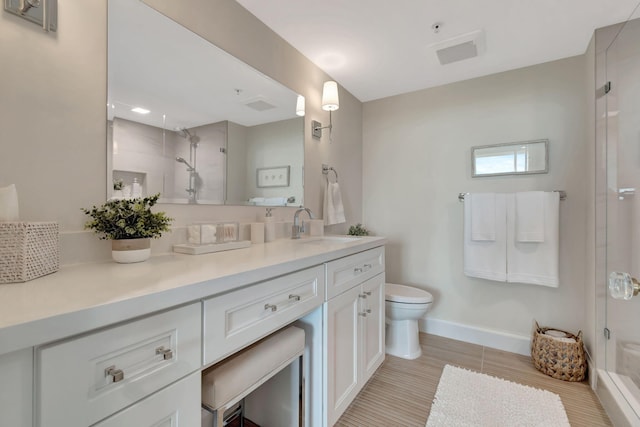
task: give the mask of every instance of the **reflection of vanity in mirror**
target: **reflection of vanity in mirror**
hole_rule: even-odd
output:
[[[472,177],[525,174],[548,173],[548,140],[544,140],[539,140],[509,143],[472,147]]]
[[[108,35],[108,197],[113,196],[113,181],[123,181],[124,197],[129,196],[134,181],[141,186],[143,196],[161,193],[160,202],[171,203],[288,206],[303,206],[304,130],[303,118],[296,116],[297,94],[226,53],[199,36],[137,0],[109,0]]]

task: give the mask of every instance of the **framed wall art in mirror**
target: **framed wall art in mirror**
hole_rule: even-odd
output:
[[[138,0],[108,0],[108,123],[107,142],[108,198],[113,196],[113,183],[122,182],[124,198],[130,195],[134,181],[144,195],[160,193],[162,203],[255,205],[265,198],[285,201],[283,205],[303,205],[304,119],[296,115],[297,94],[223,51],[208,41]],[[285,187],[262,188],[256,184],[256,169],[284,164],[290,165],[289,185]]]
[[[472,177],[480,177],[506,175],[537,174],[548,172],[549,142],[547,139],[480,146],[471,147]]]

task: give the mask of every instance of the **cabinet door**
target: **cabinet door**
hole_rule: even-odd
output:
[[[359,390],[359,378],[358,371],[359,367],[360,305],[359,299],[360,287],[356,287],[332,299],[325,304],[325,317],[326,321],[325,336],[325,364],[327,371],[325,378],[325,386],[327,402],[327,425],[334,425],[337,420],[355,397]]]
[[[125,426],[148,427],[188,427],[199,426],[201,421],[201,406],[200,402],[201,380],[201,372],[196,372],[134,405],[111,417],[95,425],[95,427],[120,427]]]
[[[365,384],[384,360],[385,354],[385,294],[384,290],[385,278],[385,273],[378,275],[362,284],[362,293],[367,297],[363,300],[363,310],[367,316],[362,317],[363,328],[362,331],[362,357],[361,361],[362,377],[360,388]]]

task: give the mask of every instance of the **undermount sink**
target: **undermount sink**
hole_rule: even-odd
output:
[[[348,243],[357,241],[362,238],[359,236],[339,236],[319,236],[303,238],[299,240],[300,243],[311,244],[341,243]]]

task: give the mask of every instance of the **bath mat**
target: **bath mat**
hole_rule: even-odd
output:
[[[567,416],[560,398],[557,394],[453,366],[446,365],[440,379],[426,427],[454,427],[473,426],[510,427],[514,426],[527,427],[544,427],[550,426],[559,427],[570,426]]]

